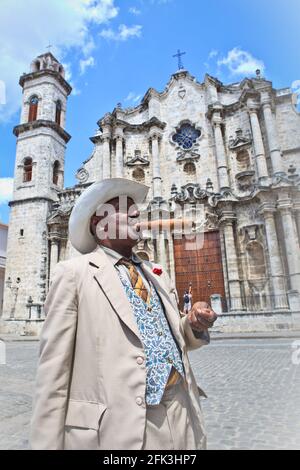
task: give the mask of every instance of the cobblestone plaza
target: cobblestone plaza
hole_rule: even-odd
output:
[[[248,339],[226,339],[212,340],[211,345],[190,353],[190,357],[197,380],[208,396],[202,403],[206,422],[209,449],[300,449],[300,365],[292,362],[294,338],[252,338]],[[0,449],[27,449],[32,397],[38,353],[38,341],[17,341],[7,343],[7,365],[0,365]]]

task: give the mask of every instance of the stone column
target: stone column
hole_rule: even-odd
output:
[[[162,183],[160,167],[160,158],[159,145],[160,133],[154,129],[151,133],[150,136],[152,143],[152,165],[153,179],[152,177],[153,185],[153,199],[162,199]]]
[[[58,239],[51,239],[50,256],[50,280],[53,273],[55,267],[58,262],[59,250],[59,243]]]
[[[230,187],[228,174],[226,154],[225,149],[222,131],[221,124],[222,126],[222,120],[220,112],[218,112],[213,114],[213,117],[212,121],[214,130],[214,134],[216,149],[218,176],[220,190]]]
[[[102,133],[101,139],[102,145],[102,175],[103,179],[111,178],[111,142],[112,132],[111,123],[109,118],[103,118],[105,120],[101,121]]]
[[[284,278],[284,273],[281,259],[274,215],[276,211],[274,204],[264,202],[260,207],[260,211],[264,218],[266,235],[269,257],[269,263],[271,276],[271,280],[274,296],[274,305],[275,309],[288,309],[287,296],[285,291]]]
[[[277,132],[276,127],[274,114],[273,114],[271,105],[271,101],[270,97],[268,93],[262,93],[261,98],[265,123],[271,160],[273,169],[273,174],[284,174],[283,163],[282,161],[280,148],[278,142]]]
[[[296,203],[294,205],[294,211],[296,222],[297,229],[298,233],[298,241],[300,246],[300,202],[296,201]]]
[[[103,146],[102,144],[103,152],[103,179],[110,178],[111,176],[111,163],[110,144],[110,137],[104,135],[103,140]]]
[[[298,239],[296,235],[295,225],[293,220],[292,207],[291,201],[288,194],[284,192],[279,194],[278,204],[278,208],[281,214],[284,237],[289,275],[290,279],[291,289],[300,293],[300,251]]]
[[[235,215],[230,211],[223,211],[221,223],[223,230],[225,246],[227,267],[228,279],[229,292],[230,296],[230,310],[232,311],[239,310],[243,309],[242,304],[242,299],[239,275],[238,264],[238,258],[235,244],[233,223],[235,219]]]
[[[171,233],[169,238],[168,241],[169,258],[170,262],[170,277],[172,281],[174,284],[175,286],[176,277],[175,272],[175,268],[174,249],[173,234]]]
[[[119,133],[116,137],[116,167],[115,176],[121,178],[123,177],[123,136],[120,134]]]
[[[66,252],[67,240],[61,240],[60,247],[60,252],[59,261],[64,261],[66,258]]]
[[[268,178],[268,172],[262,135],[257,113],[259,106],[251,101],[248,100],[248,110],[251,124],[256,161],[257,175],[260,180],[264,180]]]
[[[164,267],[162,268],[167,269],[168,268],[167,263],[166,245],[165,240],[164,233],[159,233],[157,237],[157,243],[158,259],[158,263],[159,263]]]

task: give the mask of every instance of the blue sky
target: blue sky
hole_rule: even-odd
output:
[[[15,155],[15,138],[12,133],[13,126],[19,123],[21,95],[18,79],[21,73],[28,72],[31,60],[45,51],[49,43],[53,45],[52,52],[66,65],[68,78],[75,89],[68,102],[66,130],[72,135],[66,154],[65,186],[72,186],[75,182],[74,174],[84,160],[90,156],[93,147],[88,138],[95,132],[97,120],[121,102],[124,107],[137,105],[150,86],[162,91],[171,76],[177,69],[177,61],[172,57],[179,48],[187,53],[183,58],[185,67],[201,82],[206,72],[218,77],[224,83],[236,82],[246,76],[252,76],[258,66],[263,70],[264,76],[273,81],[275,87],[288,87],[300,80],[299,59],[299,27],[300,13],[299,0],[253,0],[246,2],[238,0],[66,0],[1,0],[0,7],[1,28],[0,37],[0,219],[7,223],[9,211],[6,203],[10,199]]]

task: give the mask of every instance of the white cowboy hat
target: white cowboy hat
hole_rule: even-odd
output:
[[[82,193],[76,202],[69,219],[69,235],[71,243],[76,250],[83,254],[90,253],[96,248],[97,244],[93,236],[90,231],[90,220],[92,216],[101,205],[116,197],[125,195],[129,198],[133,199],[135,203],[140,203],[144,201],[149,190],[148,186],[134,181],[122,178],[109,178],[93,184]]]

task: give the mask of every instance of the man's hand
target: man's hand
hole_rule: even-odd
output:
[[[187,316],[191,327],[195,330],[201,332],[206,330],[212,327],[217,318],[216,314],[211,308],[208,303],[204,302],[196,302],[192,307],[192,309],[188,312]]]

